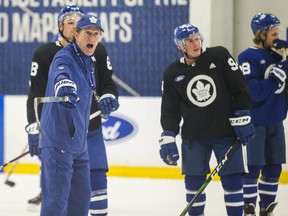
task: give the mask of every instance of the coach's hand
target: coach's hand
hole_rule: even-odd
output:
[[[55,96],[56,97],[62,97],[67,96],[69,97],[69,101],[65,102],[60,102],[61,105],[66,108],[71,109],[75,108],[79,101],[77,94],[77,88],[76,84],[72,81],[68,79],[62,79],[55,82],[54,90]]]
[[[162,159],[166,164],[176,166],[179,158],[179,155],[175,139],[175,134],[171,131],[165,130],[161,135],[161,137],[159,141],[160,147],[160,156]]]

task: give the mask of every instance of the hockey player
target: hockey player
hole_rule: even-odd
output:
[[[253,108],[251,112],[252,121],[256,130],[255,137],[247,147],[249,174],[244,176],[244,200],[245,204],[244,211],[244,216],[254,216],[258,193],[260,198],[259,206],[260,210],[260,216],[271,216],[274,209],[277,204],[275,201],[278,188],[278,183],[282,168],[281,164],[286,162],[285,147],[285,139],[283,121],[286,117],[288,100],[285,90],[285,85],[288,69],[288,61],[281,62],[283,56],[272,51],[272,49],[280,51],[288,47],[287,41],[279,40],[279,33],[280,21],[275,15],[267,13],[258,13],[252,19],[251,26],[254,36],[253,42],[255,46],[248,48],[239,55],[238,60],[249,86],[253,100]],[[286,51],[283,57],[286,58]],[[258,180],[261,172],[261,177],[259,181]]]
[[[176,165],[179,158],[178,150],[175,141],[175,137],[180,131],[179,125],[182,118],[183,120],[183,125],[181,129],[182,143],[181,147],[182,153],[182,173],[185,177],[186,197],[187,202],[191,201],[199,188],[204,182],[207,175],[210,171],[209,163],[212,151],[212,149],[218,161],[222,159],[227,151],[237,139],[245,146],[254,135],[254,128],[250,121],[251,98],[242,73],[236,62],[227,50],[223,47],[213,47],[205,49],[203,46],[203,38],[198,28],[190,24],[184,24],[177,27],[174,32],[174,41],[180,51],[183,52],[184,56],[170,65],[165,71],[162,86],[161,123],[163,130],[160,140],[160,155],[163,161],[169,165]],[[242,148],[237,148],[231,157],[219,172],[224,192],[227,215],[239,216],[243,216],[243,193],[242,174],[246,172],[243,160]],[[204,215],[206,196],[203,192],[199,198],[189,211],[189,215],[198,216]]]
[[[30,89],[27,101],[27,117],[29,124],[35,123],[35,117],[33,105],[33,101],[35,97],[43,97],[45,93],[48,76],[49,67],[55,54],[70,42],[73,38],[73,33],[78,19],[84,15],[83,11],[78,7],[74,5],[69,5],[62,8],[58,16],[59,33],[61,37],[60,40],[55,42],[46,44],[40,47],[35,51],[33,56],[30,80]],[[106,173],[108,170],[108,166],[105,146],[102,133],[101,122],[101,118],[98,116],[90,121],[88,136],[88,149],[90,160],[90,174],[92,191],[91,195],[90,210],[91,215],[107,215],[108,210],[107,187],[107,178]],[[109,115],[111,111],[116,110],[119,106],[117,98],[118,94],[117,88],[112,79],[112,67],[105,48],[101,43],[98,43],[93,57],[96,61],[95,67],[96,85],[96,90],[98,95],[102,96],[99,101],[100,108],[103,114]],[[41,152],[38,151],[39,134],[35,135],[28,134],[28,137],[31,155],[37,155]],[[28,201],[31,205],[41,205],[41,193],[36,197]],[[98,103],[94,100],[92,100],[91,114],[92,114],[98,111]],[[42,107],[40,103],[38,111],[41,118]]]

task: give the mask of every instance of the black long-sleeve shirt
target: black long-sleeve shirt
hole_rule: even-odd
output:
[[[169,65],[164,74],[162,86],[161,123],[163,130],[169,130],[177,134],[179,133],[181,120],[183,119],[183,124],[181,134],[183,139],[199,139],[212,138],[224,136],[234,135],[233,130],[229,122],[229,118],[233,116],[233,110],[252,109],[252,103],[250,93],[241,70],[226,48],[222,47],[207,48],[197,60],[194,65],[187,65],[183,58]]]

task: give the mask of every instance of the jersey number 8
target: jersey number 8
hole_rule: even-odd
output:
[[[38,75],[37,74],[38,68],[39,67],[37,62],[32,62],[31,69],[31,74],[29,75],[34,76]]]
[[[242,65],[240,67],[240,68],[245,76],[246,75],[247,75],[251,73],[250,66],[251,65],[247,62],[246,62],[242,63]]]

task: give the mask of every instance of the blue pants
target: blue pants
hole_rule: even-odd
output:
[[[94,216],[102,216],[108,214],[108,207],[107,184],[107,178],[106,173],[108,170],[108,165],[106,153],[106,149],[104,141],[101,127],[97,129],[89,132],[88,133],[87,138],[90,163],[90,177],[92,193],[91,192],[90,210],[90,214]]]
[[[88,153],[87,151],[77,154],[73,154],[51,147],[49,148],[42,148],[41,159],[41,179],[42,195],[41,216],[73,216],[88,215],[91,190],[90,184],[89,161]]]
[[[93,131],[89,132],[88,131],[87,138],[88,146],[88,150],[90,162],[90,168],[91,170],[96,169],[103,169],[107,171],[108,171],[108,165],[106,153],[106,149],[104,141],[102,132],[102,128],[100,128]]]
[[[210,173],[210,168],[209,163],[211,158],[212,150],[216,157],[218,162],[223,159],[224,155],[235,141],[235,137],[224,137],[222,138],[215,139],[195,140],[190,141],[186,140],[183,140],[182,147],[182,174],[187,175],[198,176],[205,175]],[[234,152],[219,172],[220,176],[224,175],[239,174],[247,172],[247,167],[244,161],[244,156],[240,145]]]
[[[281,164],[286,162],[286,148],[285,150],[286,145],[285,142],[284,127],[282,123],[281,124],[273,126],[255,125],[256,132],[254,137],[247,146],[248,164],[250,166],[261,166],[269,164]]]

